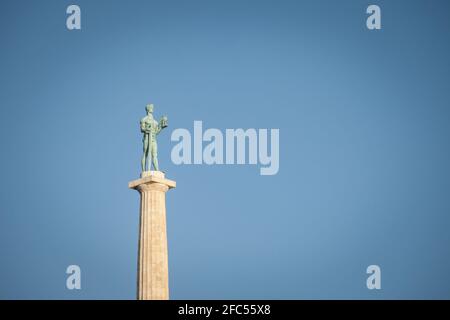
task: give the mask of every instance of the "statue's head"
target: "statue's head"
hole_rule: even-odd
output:
[[[152,113],[153,113],[154,106],[152,105],[154,104],[148,104],[146,107],[147,114]]]

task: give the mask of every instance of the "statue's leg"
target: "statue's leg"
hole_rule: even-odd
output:
[[[152,144],[151,149],[152,160],[155,171],[159,171],[158,161],[157,156],[157,146],[156,141],[153,141]]]
[[[144,134],[143,143],[143,154],[142,158],[141,163],[142,172],[146,171],[146,160],[148,157],[149,146],[148,145],[148,134]]]

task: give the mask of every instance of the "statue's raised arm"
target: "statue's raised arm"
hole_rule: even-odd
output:
[[[168,126],[168,121],[167,116],[163,116],[160,120],[158,126],[157,134],[158,132],[158,135],[160,131]]]

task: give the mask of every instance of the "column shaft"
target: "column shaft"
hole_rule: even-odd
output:
[[[161,183],[142,184],[138,188],[141,195],[140,222],[139,256],[138,267],[138,300],[164,300],[169,299],[168,276],[168,256],[167,245],[166,222],[166,216],[165,195],[169,187]]]

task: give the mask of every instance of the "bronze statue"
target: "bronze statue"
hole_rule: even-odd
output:
[[[159,171],[158,161],[157,156],[157,144],[156,137],[160,132],[163,128],[167,127],[167,117],[165,116],[162,117],[158,123],[155,119],[154,121],[153,112],[154,108],[153,104],[148,104],[146,107],[147,116],[141,119],[140,124],[140,128],[143,135],[143,155],[141,163],[142,168],[142,172],[149,171],[151,170],[151,165],[148,158],[150,151],[151,157],[151,161],[153,165],[155,171]]]

